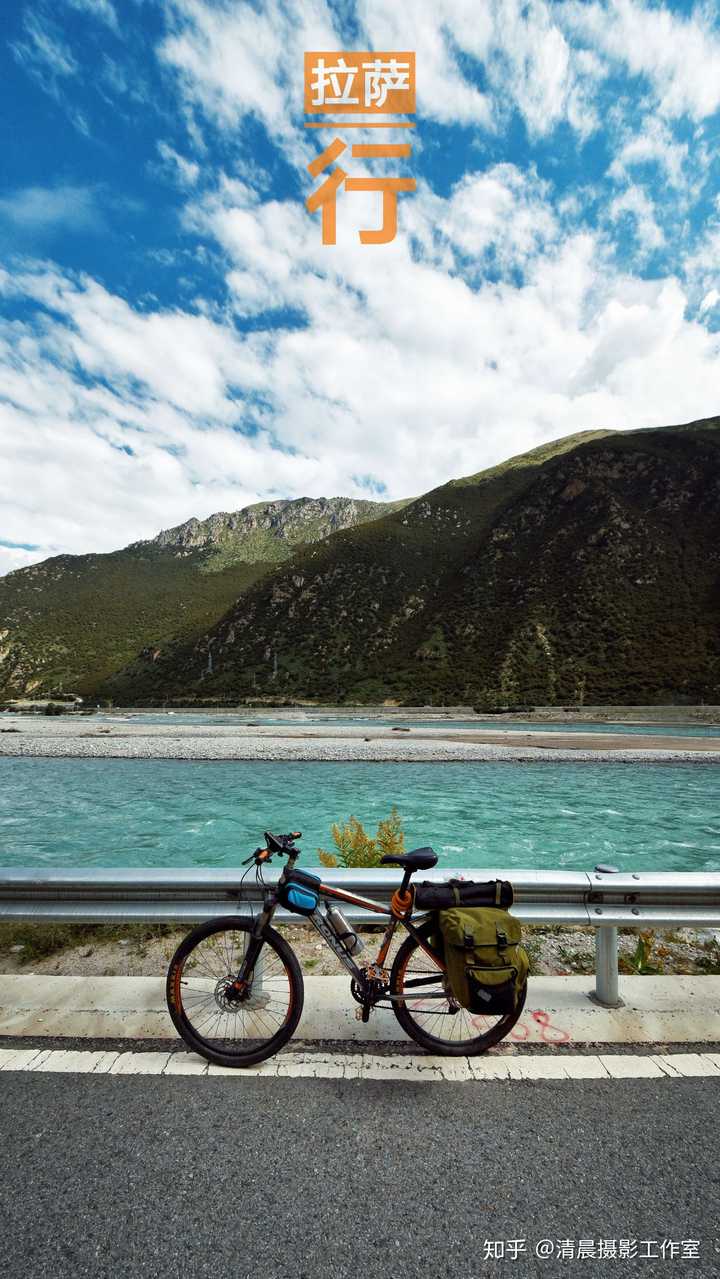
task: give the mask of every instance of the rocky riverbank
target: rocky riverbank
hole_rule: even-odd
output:
[[[548,760],[634,762],[720,762],[720,736],[671,738],[651,732],[633,735],[577,731],[544,733],[540,730],[455,728],[416,726],[402,731],[389,727],[302,725],[159,725],[118,720],[105,725],[88,718],[50,718],[3,715],[0,726],[0,756],[206,760],[343,761],[427,762],[504,760],[513,761]]]

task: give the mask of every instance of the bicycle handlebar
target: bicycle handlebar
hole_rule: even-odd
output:
[[[271,853],[283,853],[291,851],[295,839],[301,838],[302,832],[298,831],[290,833],[286,835],[273,835],[272,832],[265,831],[264,836],[267,846]]]
[[[254,860],[257,864],[271,860],[272,856],[278,854],[286,854],[297,853],[301,851],[295,848],[294,841],[302,837],[302,832],[297,831],[284,835],[275,835],[267,830],[264,834],[266,847],[256,849],[250,857],[243,861],[241,865],[248,865]]]

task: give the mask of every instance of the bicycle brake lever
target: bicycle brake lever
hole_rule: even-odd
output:
[[[245,866],[254,862],[258,863],[268,861],[272,858],[267,848],[259,848],[254,851],[252,855],[243,861],[242,861],[241,865]]]

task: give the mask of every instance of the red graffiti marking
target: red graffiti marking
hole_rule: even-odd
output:
[[[558,1044],[570,1042],[571,1038],[570,1034],[565,1030],[557,1027],[553,1025],[547,1013],[542,1011],[534,1011],[530,1014],[533,1019],[542,1029],[540,1037],[542,1042]]]

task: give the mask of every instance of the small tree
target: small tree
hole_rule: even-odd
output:
[[[346,868],[369,867],[378,866],[383,856],[404,852],[404,835],[398,809],[393,805],[390,816],[378,823],[377,832],[374,838],[367,833],[361,823],[353,816],[342,826],[336,823],[331,828],[333,842],[337,851],[333,853],[321,849],[317,849],[320,862],[327,867],[335,867],[340,865]]]

